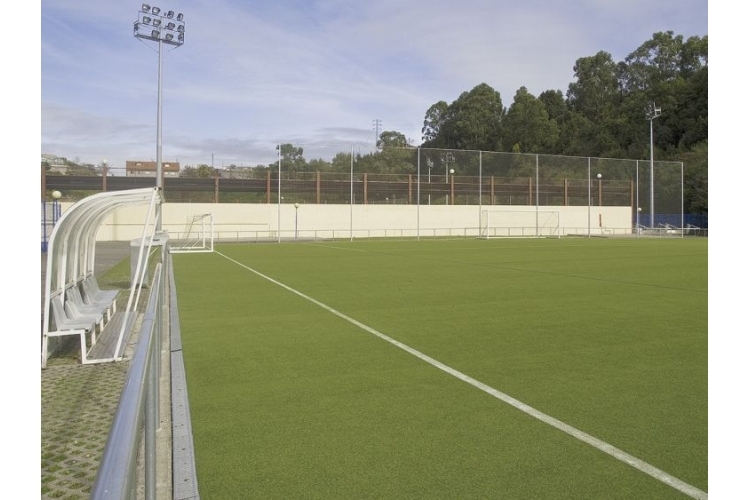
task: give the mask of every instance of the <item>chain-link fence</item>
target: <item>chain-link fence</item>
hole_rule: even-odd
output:
[[[386,148],[363,153],[350,147],[330,148],[305,146],[305,156],[283,157],[267,166],[215,168],[213,177],[168,177],[162,181],[167,202],[246,203],[377,204],[546,206],[625,206],[632,208],[634,225],[644,228],[706,226],[684,215],[683,166],[682,162],[634,160],[421,148]],[[131,189],[153,185],[155,178],[58,176],[47,175],[43,191],[59,190],[69,202],[103,190]]]

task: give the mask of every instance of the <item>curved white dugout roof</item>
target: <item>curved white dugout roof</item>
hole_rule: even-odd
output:
[[[43,346],[46,343],[50,320],[50,299],[57,294],[64,294],[67,286],[77,282],[95,271],[95,259],[96,237],[101,224],[108,215],[123,207],[139,205],[150,205],[144,227],[155,217],[152,213],[157,205],[162,203],[160,187],[98,193],[83,199],[73,205],[62,215],[53,229],[49,239],[45,285],[43,333]],[[48,355],[44,351],[43,359]]]

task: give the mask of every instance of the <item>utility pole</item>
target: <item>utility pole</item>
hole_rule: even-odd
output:
[[[373,122],[373,129],[375,132],[375,146],[377,147],[380,134],[380,129],[382,125],[382,123],[380,119],[374,119]]]

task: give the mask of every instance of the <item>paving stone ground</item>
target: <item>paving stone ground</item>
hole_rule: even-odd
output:
[[[50,358],[45,369],[41,369],[41,500],[53,499],[76,500],[89,498],[129,366],[127,350],[125,360],[120,362],[88,365],[80,365],[80,346],[75,337],[66,338],[61,349]],[[97,243],[96,265],[95,272],[98,276],[129,256],[129,243]],[[44,274],[46,267],[46,254],[42,254],[42,291],[44,287]],[[102,289],[113,284],[100,282]],[[130,350],[135,340],[131,338],[129,344]]]
[[[42,371],[41,499],[88,499],[96,476],[98,464],[101,458],[127,372],[127,362],[122,362],[82,366],[76,359],[74,363],[52,363]]]

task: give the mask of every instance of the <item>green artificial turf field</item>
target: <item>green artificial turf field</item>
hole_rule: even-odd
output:
[[[567,239],[372,241],[217,245],[215,254],[173,255],[200,494],[203,499],[369,498],[658,499],[701,497],[708,489],[708,240],[704,239]],[[585,441],[587,435],[616,450],[611,454]],[[632,467],[617,450],[641,462]],[[550,419],[572,429],[573,435],[550,423]],[[515,398],[522,408],[509,404],[503,397]]]

